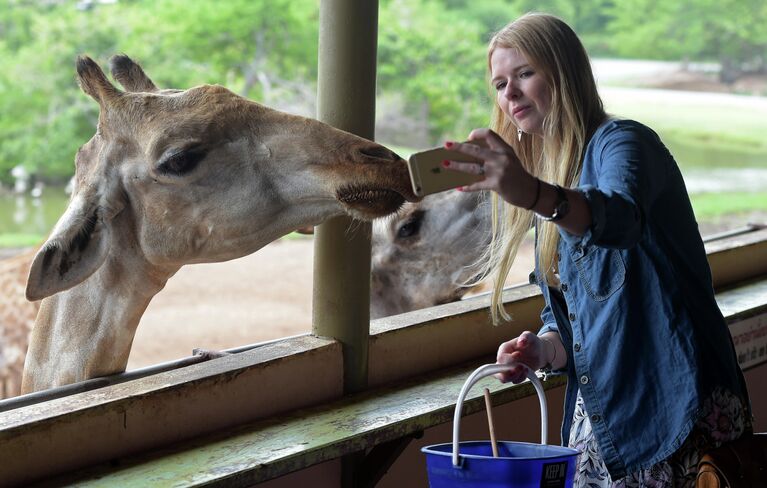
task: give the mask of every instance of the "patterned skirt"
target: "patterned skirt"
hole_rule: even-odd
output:
[[[661,488],[694,487],[699,457],[698,444],[702,442],[711,447],[717,447],[725,442],[736,439],[751,427],[750,419],[739,397],[725,390],[718,390],[703,404],[703,414],[688,438],[677,451],[668,458],[650,467],[630,474],[626,477],[615,481],[611,480],[601,456],[581,394],[579,389],[571,428],[568,446],[581,451],[574,486],[578,488],[623,488],[644,487]]]

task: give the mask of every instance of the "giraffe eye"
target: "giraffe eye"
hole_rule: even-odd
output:
[[[397,232],[397,239],[403,239],[408,238],[418,234],[419,233],[423,217],[423,212],[416,212],[407,219],[399,228]]]
[[[172,176],[183,176],[193,171],[204,158],[207,152],[200,148],[194,148],[179,151],[171,154],[167,157],[158,165],[157,169],[160,173]]]

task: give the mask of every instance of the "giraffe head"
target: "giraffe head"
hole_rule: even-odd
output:
[[[483,255],[491,239],[491,209],[489,200],[484,193],[450,191],[427,196],[420,202],[407,204],[396,216],[374,222],[372,238],[371,302],[371,318],[378,318],[458,300],[470,291],[466,283],[477,277]]]
[[[314,120],[278,112],[239,96],[220,86],[203,85],[186,90],[160,90],[128,56],[115,56],[110,63],[113,76],[126,90],[116,88],[92,59],[81,56],[77,62],[78,80],[83,91],[100,104],[97,133],[77,152],[74,191],[70,203],[32,264],[26,292],[28,299],[37,300],[78,285],[98,270],[107,259],[129,271],[137,262],[171,274],[183,264],[227,260],[246,255],[298,227],[318,224],[324,219],[344,213],[367,220],[397,211],[405,200],[414,200],[403,159],[384,147]]]

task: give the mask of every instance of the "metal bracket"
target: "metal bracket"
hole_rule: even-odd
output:
[[[374,488],[377,484],[406,448],[413,439],[420,439],[423,435],[423,431],[418,431],[407,436],[399,438],[377,445],[364,455],[360,457],[358,463],[349,467],[352,472],[350,476],[344,476],[344,486],[358,488]]]

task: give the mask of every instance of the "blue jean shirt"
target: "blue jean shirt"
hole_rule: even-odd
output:
[[[578,188],[588,203],[592,216],[591,226],[583,236],[573,236],[560,228],[559,260],[560,290],[547,287],[537,263],[535,277],[547,302],[541,314],[543,325],[539,333],[558,330],[568,355],[568,378],[562,436],[567,441],[577,392],[580,388],[605,464],[614,480],[667,458],[683,443],[699,416],[700,403],[719,385],[740,396],[748,406],[745,382],[737,362],[729,331],[715,300],[710,269],[682,176],[671,154],[651,129],[630,120],[609,120],[595,132],[586,149]]]

